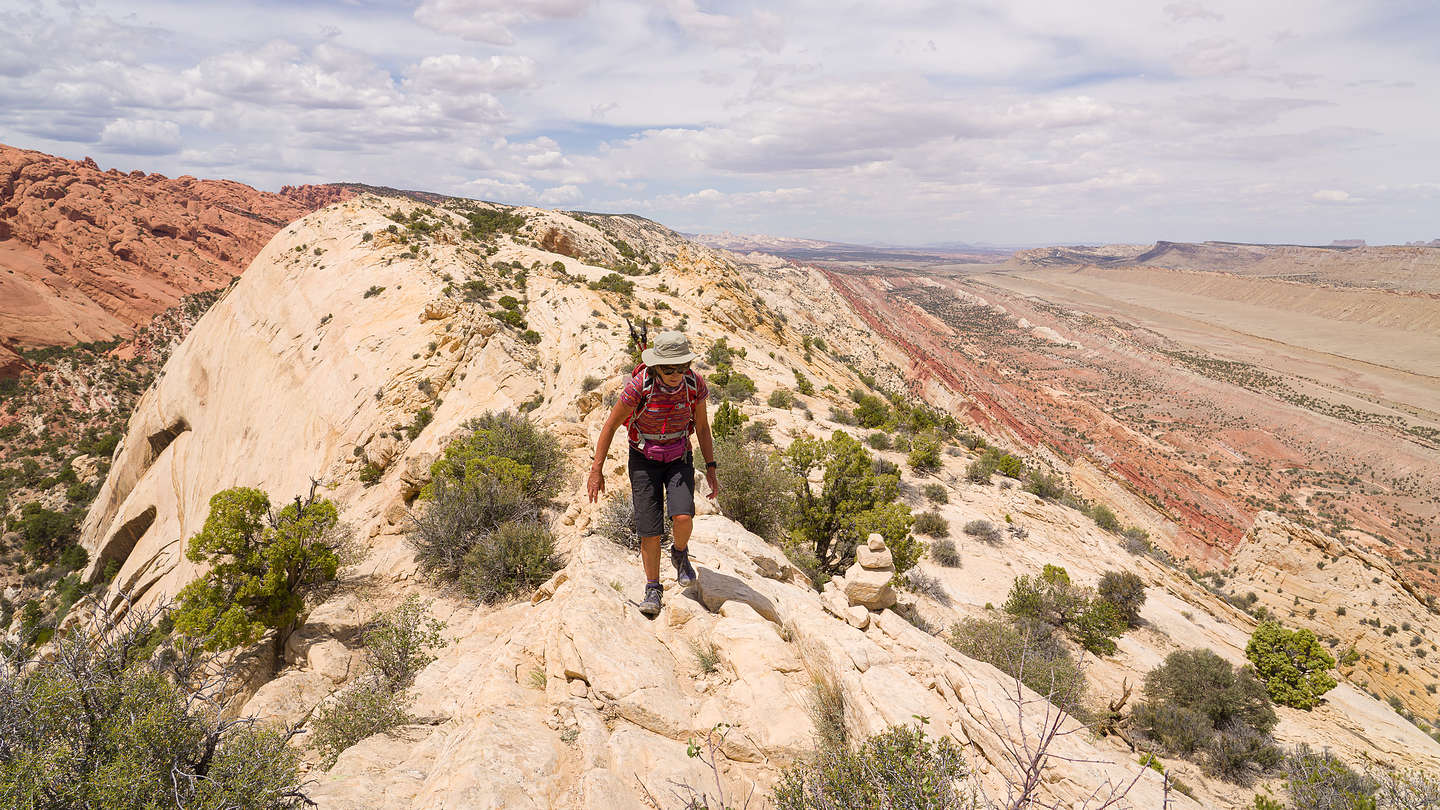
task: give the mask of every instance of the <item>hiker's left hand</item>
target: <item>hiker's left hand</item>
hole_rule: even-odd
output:
[[[709,496],[712,500],[716,499],[719,488],[717,473],[715,468],[708,468],[705,473],[706,480],[709,486]]]

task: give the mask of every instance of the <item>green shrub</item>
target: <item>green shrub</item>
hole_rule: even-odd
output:
[[[1084,607],[1076,617],[1065,626],[1071,637],[1086,650],[1097,655],[1113,655],[1117,649],[1116,639],[1125,631],[1126,625],[1117,607],[1109,601],[1098,598],[1093,598],[1086,601]]]
[[[1130,714],[1131,726],[1146,738],[1159,746],[1160,751],[1188,756],[1197,752],[1206,744],[1214,732],[1206,717],[1200,712],[1172,702],[1147,701],[1136,705]]]
[[[567,461],[556,437],[520,414],[488,412],[464,424],[465,433],[450,444],[431,466],[431,480],[419,493],[425,507],[413,523],[408,538],[424,571],[443,580],[457,579],[465,556],[490,533],[506,522],[536,522],[565,481]]]
[[[895,558],[896,574],[904,573],[906,561],[913,564],[922,550],[909,534],[913,520],[908,507],[898,501],[898,478],[876,473],[870,455],[861,444],[843,431],[836,431],[827,443],[806,436],[795,439],[785,453],[786,462],[796,481],[795,508],[789,531],[797,541],[809,547],[822,569],[831,572],[842,571],[853,561],[856,544],[873,532],[881,533]],[[808,476],[818,468],[823,468],[820,490],[817,494],[808,483]]]
[[[941,469],[940,444],[938,440],[930,436],[917,436],[913,442],[913,448],[907,458],[907,462],[913,471],[921,475],[932,475]]]
[[[59,642],[56,656],[24,664],[9,656],[0,656],[0,802],[14,808],[104,808],[118,810],[149,810],[166,807],[207,808],[235,807],[260,810],[300,807],[303,802],[297,756],[283,735],[248,722],[222,721],[209,708],[219,696],[212,689],[187,687],[197,669],[165,670],[155,661],[188,661],[167,645],[166,655],[153,655],[162,635],[155,627],[156,613],[136,610],[126,620],[104,615],[92,624],[74,629]],[[218,663],[213,671],[219,680],[240,674]]]
[[[1140,577],[1132,572],[1112,571],[1102,574],[1097,590],[1099,597],[1114,604],[1127,626],[1133,628],[1140,624],[1140,611],[1146,600],[1145,587]]]
[[[789,409],[793,407],[795,403],[795,398],[793,393],[787,389],[781,388],[772,391],[767,400],[767,403],[770,407],[780,409]]]
[[[329,769],[342,752],[363,739],[413,721],[406,710],[413,698],[408,691],[419,671],[435,659],[432,651],[446,645],[442,632],[446,624],[431,617],[428,605],[413,593],[393,610],[379,616],[361,632],[365,671],[331,700],[320,706],[311,722],[311,745],[322,755],[322,767]]]
[[[815,389],[813,383],[802,373],[797,369],[792,369],[796,382],[796,391],[802,395],[811,396],[815,395]]]
[[[1020,479],[1025,474],[1026,469],[1023,461],[1017,457],[1009,454],[1002,454],[996,459],[995,468],[996,471],[1005,476],[1014,479]]]
[[[1239,723],[1267,733],[1279,722],[1263,686],[1249,667],[1237,670],[1227,661],[1209,649],[1190,649],[1170,653],[1162,664],[1153,669],[1146,675],[1144,693],[1147,702],[1178,705],[1194,711],[1204,718],[1204,727],[1214,730]]]
[[[588,284],[590,289],[597,290],[615,292],[625,296],[633,295],[635,282],[629,280],[617,273],[611,272],[597,281],[593,281]]]
[[[361,634],[361,642],[366,666],[394,688],[407,688],[413,684],[416,675],[436,659],[432,651],[447,645],[443,635],[445,623],[432,617],[429,604],[415,594],[411,594],[394,609],[382,614],[364,628]]]
[[[718,441],[725,441],[737,438],[742,424],[748,419],[734,403],[727,400],[721,402],[711,421],[711,429],[713,437]]]
[[[582,391],[587,393],[596,389],[603,383],[603,379],[591,375],[587,375],[582,382]]]
[[[715,443],[719,489],[717,500],[723,513],[753,533],[771,542],[778,542],[790,517],[797,483],[786,469],[779,455],[757,444],[744,444],[731,440]]]
[[[37,564],[52,563],[74,535],[77,517],[71,513],[59,512],[45,508],[39,502],[27,502],[22,506],[18,526],[26,554]]]
[[[364,292],[362,298],[366,299],[380,295],[387,288],[383,286],[373,285]]]
[[[1023,575],[1015,580],[1003,606],[1004,611],[1021,620],[1064,631],[1075,641],[1091,652],[1100,655],[1112,654],[1116,648],[1115,641],[1123,632],[1125,625],[1116,606],[1086,590],[1072,584],[1064,568],[1047,564],[1039,577]]]
[[[406,708],[407,701],[403,693],[398,693],[379,676],[369,675],[356,680],[319,707],[310,723],[310,743],[321,755],[321,768],[330,769],[342,752],[370,736],[413,722]]]
[[[856,749],[823,747],[812,757],[783,769],[772,796],[777,810],[828,810],[832,808],[878,808],[883,807],[968,808],[976,806],[963,783],[968,774],[960,748],[948,736],[932,741],[920,727],[891,726],[884,731],[861,742]]]
[[[534,521],[510,521],[502,524],[485,536],[469,550],[463,559],[458,574],[458,585],[467,596],[483,603],[490,604],[540,585],[561,567],[554,556],[554,537],[546,527]]]
[[[876,450],[887,450],[891,448],[891,440],[889,434],[882,431],[877,431],[869,434],[866,439],[868,446]]]
[[[731,372],[724,385],[724,393],[727,398],[740,401],[746,401],[756,393],[756,385],[749,377],[739,372]]]
[[[1064,647],[1045,631],[1003,620],[969,618],[952,627],[950,643],[964,655],[993,665],[1009,676],[1020,679],[1031,690],[1047,698],[1059,708],[1082,719],[1087,715],[1082,704],[1086,689],[1086,682],[1080,666]]]
[[[499,233],[514,232],[525,224],[525,217],[502,210],[484,209],[467,213],[465,218],[469,221],[469,226],[466,231],[466,236],[476,241],[484,241]]]
[[[1227,781],[1238,784],[1248,784],[1257,772],[1263,773],[1274,770],[1283,760],[1283,754],[1270,737],[1248,726],[1239,725],[1216,732],[1205,745],[1205,767],[1208,772]]]
[[[1125,529],[1123,533],[1124,540],[1123,546],[1127,552],[1137,555],[1144,555],[1151,551],[1148,532],[1141,528],[1132,526]]]
[[[980,484],[989,484],[994,471],[994,465],[984,458],[981,458],[971,462],[968,466],[966,472],[966,477],[970,482]]]
[[[867,428],[879,428],[889,420],[890,410],[883,399],[871,394],[864,394],[857,399],[857,407],[852,411],[857,425]]]
[[[921,513],[915,516],[915,521],[913,527],[915,533],[938,538],[949,537],[949,525],[947,520],[937,512],[930,511]]]
[[[948,493],[946,489],[943,485],[937,483],[925,484],[922,489],[922,493],[927,500],[934,504],[943,504],[948,503]]]
[[[1033,470],[1028,476],[1025,490],[1043,499],[1053,501],[1060,499],[1066,492],[1063,482],[1056,476],[1043,473]]]
[[[254,643],[268,629],[275,629],[277,652],[303,607],[306,594],[336,576],[340,562],[338,549],[342,542],[335,504],[325,499],[299,498],[272,515],[268,496],[257,488],[235,487],[215,494],[209,501],[209,513],[201,531],[188,540],[186,558],[208,567],[208,573],[185,586],[178,595],[173,624],[179,633],[201,640],[206,650],[222,650]]]
[[[1259,677],[1265,682],[1272,700],[1279,704],[1307,710],[1317,705],[1323,694],[1338,685],[1336,681],[1327,671],[1335,666],[1335,660],[1309,629],[1290,631],[1273,621],[1260,623],[1247,644],[1246,655],[1254,666]]]
[[[518,310],[499,310],[488,313],[491,317],[513,328],[522,329],[527,326],[522,313]]]
[[[962,559],[953,541],[947,538],[935,540],[930,546],[930,555],[939,564],[946,567],[960,567]]]
[[[407,437],[412,440],[418,437],[433,419],[433,411],[428,405],[420,409],[416,414],[411,424],[407,425],[405,429]]]
[[[1095,506],[1090,512],[1090,516],[1099,527],[1107,531],[1113,532],[1117,532],[1122,528],[1118,518],[1115,514],[1108,506],[1101,504]]]

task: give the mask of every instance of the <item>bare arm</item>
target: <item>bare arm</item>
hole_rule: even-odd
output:
[[[706,480],[709,485],[712,500],[716,495],[719,487],[716,469],[707,465],[715,459],[713,439],[708,419],[707,399],[696,402],[693,411],[696,433],[702,456],[706,463],[705,472]]]
[[[594,502],[600,494],[604,492],[603,465],[608,453],[615,432],[633,412],[633,408],[624,404],[622,400],[617,400],[607,417],[599,435],[587,486],[589,501]]]

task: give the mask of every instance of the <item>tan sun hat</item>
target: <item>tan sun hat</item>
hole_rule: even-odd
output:
[[[679,365],[691,362],[697,357],[691,350],[689,340],[685,333],[678,331],[666,331],[658,335],[651,346],[642,352],[641,360],[648,366],[669,365]]]

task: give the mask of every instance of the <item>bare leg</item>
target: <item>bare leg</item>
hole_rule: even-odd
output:
[[[641,537],[641,551],[644,570],[648,581],[654,582],[659,580],[659,569],[661,537],[657,536]]]
[[[675,549],[683,551],[687,549],[693,526],[692,515],[676,515],[672,519],[673,545]],[[658,546],[657,548],[657,560],[658,558]]]

